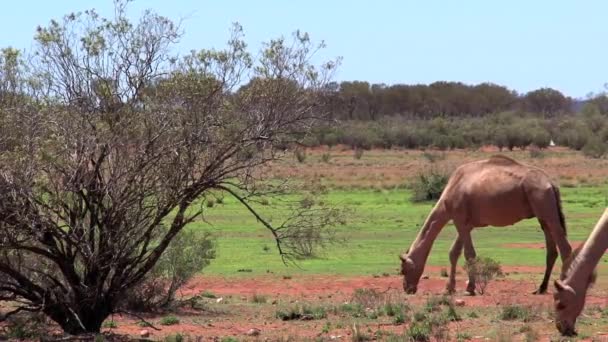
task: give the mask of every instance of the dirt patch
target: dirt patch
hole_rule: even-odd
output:
[[[402,293],[402,276],[392,275],[388,277],[300,275],[289,279],[273,276],[234,278],[212,277],[198,277],[182,289],[181,294],[185,297],[207,293],[217,296],[208,300],[210,308],[200,311],[185,311],[178,314],[181,323],[170,326],[156,325],[161,331],[146,328],[154,339],[160,339],[173,334],[199,336],[204,340],[219,340],[223,337],[233,337],[239,340],[257,339],[246,334],[253,328],[262,330],[261,337],[271,341],[289,337],[308,338],[319,337],[328,321],[335,325],[329,335],[342,336],[342,340],[350,340],[351,327],[335,328],[337,318],[331,317],[325,320],[301,322],[297,321],[282,321],[274,316],[277,308],[287,305],[315,305],[338,306],[350,301],[356,289],[372,289],[413,306],[422,306],[430,296],[439,295],[444,292],[447,279],[439,276],[440,267],[428,267],[425,272],[429,279],[421,279],[417,294],[409,296]],[[464,298],[467,309],[493,310],[503,305],[523,305],[539,308],[551,313],[552,295],[531,295],[538,285],[536,278],[527,275],[538,275],[543,271],[543,267],[505,267],[504,271],[510,275],[506,278],[494,280],[488,287],[486,296],[464,296],[465,278],[463,274],[458,274],[457,293],[456,298]],[[126,316],[114,316],[117,327],[111,331],[115,333],[137,336],[143,328],[138,323],[138,318]],[[606,306],[608,289],[595,287],[588,297],[587,306]],[[365,329],[390,331],[402,334],[407,326],[373,322],[366,324]],[[476,328],[476,322],[464,320],[458,323],[451,323],[449,327],[459,331]],[[551,322],[543,322],[542,327],[548,337],[555,333]],[[265,297],[264,304],[254,304],[254,297]],[[159,322],[161,317],[149,317],[150,322]]]

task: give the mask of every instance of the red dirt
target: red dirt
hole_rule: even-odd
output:
[[[302,275],[287,279],[275,276],[267,276],[243,278],[201,277],[195,279],[182,289],[181,294],[186,297],[208,291],[233,303],[240,302],[239,310],[229,310],[225,312],[183,312],[179,314],[181,323],[173,326],[158,326],[162,331],[148,330],[154,340],[177,333],[193,336],[202,336],[206,341],[223,336],[233,336],[241,340],[247,338],[246,333],[250,328],[259,328],[262,332],[261,336],[271,341],[287,336],[312,337],[318,336],[324,321],[298,322],[284,322],[272,317],[277,307],[270,306],[270,312],[256,311],[256,306],[248,303],[254,295],[267,295],[269,303],[276,300],[280,303],[315,302],[339,304],[350,300],[353,292],[360,288],[368,288],[389,294],[415,305],[423,304],[429,296],[443,293],[447,279],[439,276],[440,267],[427,267],[425,274],[429,275],[429,279],[421,279],[417,295],[405,296],[402,289],[402,277],[395,275],[377,278],[366,276],[347,277],[341,276]],[[531,293],[538,285],[536,278],[531,279],[526,275],[532,272],[536,276],[543,271],[543,267],[504,267],[504,271],[510,274],[508,278],[496,280],[489,284],[486,295],[473,297],[461,295],[464,288],[464,277],[461,273],[458,277],[457,291],[460,293],[455,298],[464,298],[467,307],[492,307],[509,304],[530,305],[551,310],[552,295],[532,295]],[[138,319],[133,317],[115,316],[118,328],[111,331],[118,334],[138,335],[142,328],[137,325]],[[593,289],[587,299],[587,306],[597,305],[604,306],[608,304],[606,289]],[[399,333],[403,333],[404,325],[381,325],[374,329],[390,330]],[[455,329],[462,331],[468,327],[474,327],[475,321],[465,320],[454,324],[459,325]],[[555,333],[551,322],[542,326],[548,337]],[[345,340],[350,332],[349,328],[341,330]],[[154,317],[149,320],[157,322],[161,317]],[[216,305],[213,299],[209,301],[218,308],[223,305]],[[522,279],[512,279],[519,275],[523,275]]]

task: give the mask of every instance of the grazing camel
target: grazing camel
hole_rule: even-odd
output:
[[[554,282],[557,291],[554,295],[554,301],[556,313],[556,326],[560,333],[567,336],[576,335],[575,326],[576,320],[584,308],[586,293],[588,289],[595,281],[595,269],[600,259],[608,248],[608,209],[607,207],[586,242],[575,250],[567,261],[563,263],[562,273],[560,279]]]
[[[417,286],[433,243],[442,229],[451,219],[456,227],[458,235],[449,252],[451,267],[446,291],[450,293],[455,292],[455,274],[457,263],[463,248],[466,260],[473,260],[476,256],[471,237],[471,230],[476,227],[495,226],[502,227],[512,225],[523,219],[537,217],[544,233],[546,245],[546,269],[541,285],[534,293],[541,294],[546,292],[550,275],[558,254],[556,244],[563,261],[571,254],[571,247],[566,238],[566,228],[561,206],[559,188],[551,182],[547,174],[539,168],[523,165],[510,158],[498,155],[485,160],[475,161],[462,165],[454,171],[437,203],[427,218],[417,237],[408,251],[400,256],[404,291],[410,294],[416,293]],[[475,279],[470,276],[466,291],[472,295],[475,295]]]

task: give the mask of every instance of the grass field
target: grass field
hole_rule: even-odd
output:
[[[347,237],[346,243],[328,246],[317,258],[298,262],[299,267],[285,267],[279,258],[270,233],[264,228],[232,198],[226,198],[223,205],[218,205],[208,210],[206,218],[213,226],[200,222],[192,225],[190,229],[210,230],[217,236],[219,249],[218,258],[206,269],[204,273],[227,275],[239,274],[238,270],[246,269],[255,274],[271,272],[288,274],[297,273],[364,275],[393,273],[398,266],[398,254],[408,248],[433,204],[429,203],[413,204],[409,202],[410,192],[403,189],[391,190],[332,190],[323,200],[333,205],[348,207],[351,211],[344,226],[340,227],[340,235]],[[501,228],[488,227],[474,230],[473,236],[477,254],[483,256],[490,256],[505,265],[543,266],[545,258],[544,250],[533,248],[508,248],[506,244],[541,243],[545,240],[536,219],[528,219],[511,227]],[[605,206],[607,187],[563,188],[563,203],[569,230],[569,240],[580,241],[586,238]],[[455,235],[455,228],[449,223],[438,237],[429,259],[429,265],[448,265],[447,254]]]
[[[279,258],[270,233],[264,228],[233,198],[226,197],[223,203],[207,209],[206,222],[193,223],[189,229],[212,231],[218,240],[218,257],[203,273],[227,276],[245,274],[237,270],[247,270],[246,274],[274,273],[279,274],[324,274],[369,275],[387,273],[394,274],[399,264],[398,255],[408,248],[432,206],[432,202],[416,204],[410,202],[411,192],[404,186],[418,170],[428,166],[430,161],[419,152],[379,151],[366,152],[361,160],[355,160],[350,151],[309,151],[306,162],[300,164],[289,158],[274,168],[275,174],[285,176],[287,172],[297,180],[321,182],[329,189],[325,195],[315,199],[350,211],[345,224],[339,228],[340,235],[347,238],[346,243],[331,245],[313,259],[298,262],[298,267],[286,267]],[[585,240],[608,201],[608,187],[596,176],[594,185],[589,184],[589,177],[603,171],[604,161],[584,159],[586,164],[582,164],[575,152],[555,152],[542,159],[530,159],[527,152],[518,152],[517,159],[549,168],[548,173],[561,179],[563,204],[571,242]],[[537,248],[508,248],[507,244],[544,243],[544,237],[536,219],[529,219],[507,228],[480,228],[473,231],[473,238],[478,255],[492,257],[504,265],[543,266],[545,261],[544,250]],[[429,259],[429,265],[448,266],[448,251],[455,235],[455,228],[449,223],[438,237]],[[490,156],[491,152],[455,152],[444,155],[433,167],[451,168],[465,161]],[[281,216],[281,207],[270,199],[271,206],[257,206],[272,219]],[[376,183],[369,182],[375,169],[384,167],[388,172],[375,176]],[[403,169],[401,177],[397,179],[392,168]],[[332,154],[329,162],[322,162],[322,154]],[[555,164],[554,174],[550,169]],[[593,161],[598,165],[588,165]],[[559,175],[567,171],[567,176]]]

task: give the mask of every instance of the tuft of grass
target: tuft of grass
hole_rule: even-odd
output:
[[[184,336],[185,335],[179,334],[181,333],[176,333],[176,334],[165,337],[164,341],[167,342],[182,342],[186,340]]]
[[[219,341],[222,342],[239,342],[239,340],[233,337],[227,336],[229,337],[224,337]]]
[[[441,296],[432,296],[427,299],[426,306],[426,310],[429,312],[441,311],[441,306],[444,305],[449,307],[453,306],[453,304],[452,299],[448,296],[445,295]]]
[[[359,160],[361,159],[364,153],[364,150],[360,148],[356,148],[354,151],[354,159]]]
[[[280,309],[275,312],[275,317],[284,321],[297,320],[318,320],[327,318],[327,312],[325,308],[321,306],[303,306],[297,305],[292,307]]]
[[[307,154],[306,156],[306,151],[302,149],[296,149],[294,152],[294,154],[298,163],[304,163],[306,160]]]
[[[207,298],[214,299],[218,297],[213,293],[207,290],[205,290],[201,295],[202,297]]]
[[[331,329],[331,324],[329,321],[324,324],[322,329],[322,333],[327,334]]]
[[[446,278],[449,276],[448,272],[446,268],[442,268],[440,271],[440,276]]]
[[[480,317],[478,315],[475,311],[472,311],[468,313],[468,317],[471,318],[475,319]]]
[[[534,342],[539,340],[540,338],[539,333],[533,329],[533,327],[529,325],[525,325],[520,328],[519,332],[524,334],[524,338],[526,342]]]
[[[469,333],[463,332],[459,332],[458,334],[457,332],[456,338],[457,342],[461,342],[471,340],[472,338],[472,337]]]
[[[171,325],[175,325],[180,323],[180,321],[177,317],[173,316],[166,316],[162,318],[161,319],[159,323],[161,325],[169,326]]]
[[[321,160],[325,163],[329,163],[329,162],[331,158],[331,157],[330,153],[323,153],[321,156]]]
[[[361,304],[357,303],[345,303],[340,306],[337,311],[346,313],[355,318],[365,317],[365,309]]]
[[[522,306],[516,305],[506,305],[503,306],[499,316],[500,319],[510,321],[519,320],[524,322],[528,322],[532,320],[534,316],[530,309],[530,308]]]
[[[432,333],[430,325],[427,323],[415,322],[410,325],[407,331],[406,335],[411,341],[422,342],[426,342],[430,341],[431,333]]]
[[[460,315],[457,312],[454,306],[448,306],[447,312],[446,313],[446,317],[449,321],[454,322],[461,321],[462,319]]]
[[[118,327],[117,323],[115,321],[111,320],[107,321],[105,321],[102,326],[104,328],[114,329]]]
[[[254,303],[258,304],[262,304],[266,303],[268,298],[264,295],[254,294],[251,300]]]
[[[365,332],[361,331],[361,330],[355,322],[351,328],[351,341],[356,342],[372,341],[372,336],[367,335]]]

